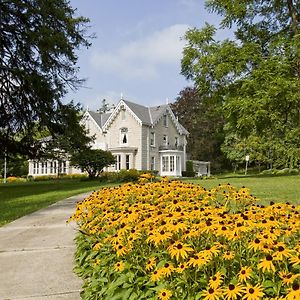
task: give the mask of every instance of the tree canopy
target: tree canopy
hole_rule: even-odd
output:
[[[0,148],[6,148],[11,153],[28,153],[33,157],[37,152],[32,146],[35,142],[35,135],[37,128],[41,130],[47,129],[52,136],[64,134],[67,126],[78,127],[77,133],[84,136],[79,123],[69,124],[70,116],[79,111],[79,107],[71,103],[65,105],[63,98],[69,88],[77,89],[82,82],[77,76],[77,69],[76,64],[77,60],[76,49],[90,46],[86,32],[88,19],[76,16],[76,13],[67,0],[1,0],[0,5],[0,14],[1,18],[0,29]]]
[[[82,151],[75,153],[71,156],[71,165],[72,165],[88,173],[89,177],[91,178],[98,177],[102,171],[104,167],[106,167],[114,163],[115,159],[111,152],[102,150],[100,149],[87,149]]]
[[[190,29],[185,36],[187,43],[182,61],[182,74],[193,81],[200,92],[207,95],[210,102],[217,103],[222,110],[225,120],[224,128],[226,135],[223,149],[231,159],[241,157],[247,152],[254,161],[266,163],[273,161],[277,167],[288,166],[292,167],[299,164],[300,160],[300,39],[299,31],[300,17],[300,2],[291,0],[283,1],[264,1],[248,0],[244,1],[212,0],[205,2],[209,10],[219,14],[223,17],[221,27],[234,30],[235,38],[219,41],[215,39],[216,28],[208,23],[203,29]]]
[[[224,120],[223,116],[219,111],[219,107],[214,105],[207,99],[206,95],[200,94],[195,87],[187,87],[182,90],[174,103],[172,103],[172,109],[182,125],[189,131],[189,135],[187,139],[187,152],[191,155],[191,159],[206,161],[214,161],[213,166],[215,170],[225,167],[227,161],[221,151],[220,147],[224,140],[224,130],[223,132]]]

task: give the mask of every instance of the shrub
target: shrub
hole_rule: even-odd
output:
[[[193,171],[182,171],[182,176],[185,177],[195,177],[196,173]]]
[[[238,191],[226,183],[208,191],[197,185],[164,179],[159,182],[136,184],[131,183],[112,188],[105,188],[92,194],[85,200],[77,204],[76,211],[70,220],[75,220],[79,226],[80,232],[77,237],[76,270],[82,277],[84,281],[83,299],[200,299],[272,299],[283,299],[300,299],[299,281],[300,263],[299,253],[300,221],[299,217],[300,207],[289,204],[279,203],[264,207],[255,204],[256,200],[245,186]],[[235,297],[227,297],[235,293]]]
[[[294,175],[298,175],[299,173],[299,169],[289,169],[289,174]]]

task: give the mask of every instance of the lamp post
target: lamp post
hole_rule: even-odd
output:
[[[245,171],[245,175],[247,175],[248,161],[249,163],[250,156],[248,155],[246,155],[245,160],[246,160]]]
[[[3,183],[6,183],[7,171],[7,157],[6,150],[5,148],[4,155],[4,172]]]

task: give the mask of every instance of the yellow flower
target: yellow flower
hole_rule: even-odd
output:
[[[263,272],[269,271],[276,272],[275,267],[272,261],[273,261],[273,259],[272,255],[268,254],[267,254],[265,258],[260,261],[257,266],[259,268],[257,269],[262,269]]]
[[[161,300],[169,300],[171,298],[172,294],[172,292],[171,291],[166,289],[161,289],[163,290],[160,290],[158,294],[158,298]]]
[[[288,294],[286,296],[286,300],[296,300],[300,299],[300,288],[298,283],[294,283],[291,288],[288,289]]]
[[[146,268],[147,271],[151,270],[155,267],[156,263],[156,259],[157,258],[153,257],[151,258],[147,261]]]
[[[250,267],[244,266],[246,267],[242,267],[238,274],[239,281],[241,282],[245,282],[251,277],[252,271],[251,267]]]
[[[188,252],[193,252],[194,250],[187,244],[182,243],[178,241],[168,247],[168,251],[170,254],[171,258],[173,258],[175,257],[177,261],[181,259],[184,259],[188,257]]]
[[[239,297],[241,297],[244,290],[244,287],[239,283],[235,285],[234,284],[230,284],[224,289],[223,290],[223,294],[225,298],[225,299],[230,300],[235,300]]]
[[[200,299],[207,300],[217,300],[221,299],[222,293],[222,289],[220,288],[215,288],[209,287],[201,293],[202,298]]]
[[[264,295],[263,288],[262,286],[258,284],[254,286],[247,284],[247,285],[244,292],[245,293],[243,297],[241,298],[244,300],[257,300],[262,299],[262,298]]]
[[[160,280],[163,276],[161,270],[162,269],[157,269],[159,270],[156,270],[151,274],[150,279],[152,282],[155,282]]]
[[[123,271],[125,267],[125,263],[122,261],[118,262],[114,265],[114,267],[115,271],[119,272]]]
[[[235,254],[233,251],[226,251],[223,255],[224,260],[230,260],[234,258]]]
[[[186,263],[183,263],[179,264],[179,266],[174,270],[178,273],[183,273],[184,270],[188,268],[188,264]]]
[[[296,253],[296,254],[290,257],[289,259],[290,261],[293,265],[294,266],[299,266],[300,264],[300,254]]]
[[[209,287],[216,289],[217,288],[222,284],[224,278],[223,274],[222,274],[218,271],[216,274],[209,279]]]
[[[169,277],[174,270],[174,267],[172,263],[167,263],[169,262],[165,263],[163,267],[159,269],[162,275],[162,276]]]

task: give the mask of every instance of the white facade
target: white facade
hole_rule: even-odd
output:
[[[84,123],[90,134],[95,136],[95,141],[92,148],[111,151],[115,157],[116,161],[115,165],[106,169],[109,171],[118,171],[122,169],[153,170],[157,170],[161,176],[181,176],[181,172],[185,170],[186,156],[186,137],[188,133],[176,119],[169,105],[165,105],[154,107],[146,107],[125,100],[121,100],[111,114],[103,114],[87,111],[84,117]],[[55,174],[53,165],[50,161],[44,163],[31,161],[29,164],[29,175],[35,176]],[[73,174],[80,171],[70,167],[69,162],[65,161],[66,165],[62,165],[65,174]],[[48,164],[45,170],[45,164]],[[36,167],[39,166],[38,172]]]

